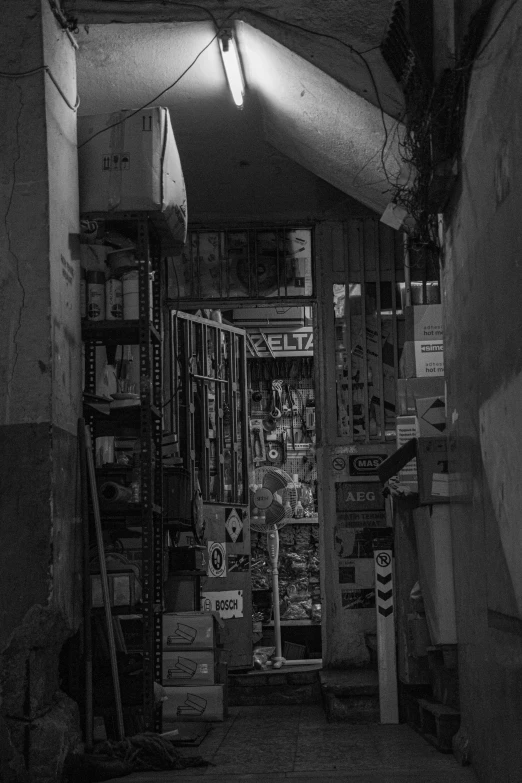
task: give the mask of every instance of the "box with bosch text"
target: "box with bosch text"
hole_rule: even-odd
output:
[[[152,107],[136,111],[123,110],[107,114],[78,117],[78,155],[80,210],[82,214],[95,213],[114,213],[115,218],[122,212],[147,212],[158,228],[169,250],[179,252],[185,243],[187,230],[187,200],[181,164],[172,128],[168,109],[164,107]]]

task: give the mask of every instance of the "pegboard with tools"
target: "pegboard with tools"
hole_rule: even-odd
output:
[[[249,360],[249,387],[250,391],[249,406],[251,444],[251,459],[254,468],[264,464],[282,468],[291,475],[297,474],[301,482],[312,484],[317,478],[315,451],[315,395],[311,367],[307,377],[288,377],[271,375],[267,378],[264,372],[252,372],[253,368]]]

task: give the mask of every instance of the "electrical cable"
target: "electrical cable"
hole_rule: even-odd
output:
[[[13,73],[5,72],[0,72],[0,78],[6,78],[17,79],[33,75],[42,71],[44,71],[49,77],[60,95],[66,104],[72,111],[77,112],[80,104],[80,99],[77,95],[76,104],[72,105],[58,83],[49,66],[43,65],[27,71]]]
[[[219,30],[198,54],[177,79],[159,93],[137,109],[133,111],[123,118],[109,125],[95,133],[79,145],[78,144],[78,149],[80,149],[95,138],[105,132],[125,122],[140,112],[152,103],[159,99],[163,95],[179,83],[179,82],[188,71],[192,68],[199,58],[209,47],[216,39],[219,34]]]
[[[216,40],[220,31],[233,15],[243,12],[266,19],[276,24],[293,28],[305,33],[335,41],[348,49],[362,60],[370,78],[381,117],[385,138],[381,154],[381,162],[387,182],[392,185],[387,172],[384,157],[384,152],[388,143],[389,133],[386,125],[385,114],[376,81],[371,67],[364,55],[368,52],[378,49],[379,46],[372,47],[365,51],[360,51],[337,36],[311,29],[301,25],[281,19],[257,10],[239,6],[231,10],[224,21],[220,25],[212,13],[207,9],[197,4],[178,2],[174,0],[169,0],[168,4],[180,7],[190,7],[199,9],[210,16],[217,29],[216,34],[200,52],[192,62],[174,82],[145,104],[121,120],[102,129],[78,146],[78,150],[97,136],[129,119],[141,111],[179,83],[182,78],[193,66],[206,49]],[[142,0],[125,0],[129,5],[137,3],[142,4]]]
[[[199,52],[193,60],[181,74],[169,85],[159,93],[137,109],[132,112],[125,117],[110,125],[98,131],[83,142],[77,147],[80,149],[99,135],[106,132],[112,128],[125,122],[132,117],[157,100],[163,95],[177,85],[186,74],[195,64],[201,56],[211,45],[218,37],[221,30],[235,12],[234,10],[230,12],[221,25],[218,25],[214,16],[208,12],[217,28],[215,35],[211,39]],[[190,4],[191,6],[205,10],[200,6]],[[190,5],[182,3],[174,3],[178,5]],[[131,3],[137,0],[130,0]]]

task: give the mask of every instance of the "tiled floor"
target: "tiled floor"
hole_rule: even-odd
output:
[[[130,783],[196,783],[199,778],[202,783],[274,783],[288,780],[298,783],[413,783],[478,783],[471,769],[460,767],[452,756],[440,753],[406,725],[384,726],[377,724],[355,725],[344,723],[327,723],[321,705],[250,707],[232,707],[226,723],[216,724],[200,746],[194,749],[182,749],[183,755],[199,755],[211,762],[211,766],[170,772],[140,773],[122,778]]]

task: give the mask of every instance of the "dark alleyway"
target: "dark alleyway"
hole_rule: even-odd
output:
[[[207,767],[180,771],[133,774],[123,779],[132,783],[158,783],[164,782],[188,783],[201,778],[207,783],[242,783],[246,781],[255,783],[290,780],[296,783],[335,782],[356,783],[476,783],[476,777],[470,768],[459,767],[453,756],[440,753],[406,725],[327,723],[321,705],[249,707],[231,707],[229,718],[222,724],[216,724],[198,748],[182,750],[185,755],[200,755],[212,763]]]

